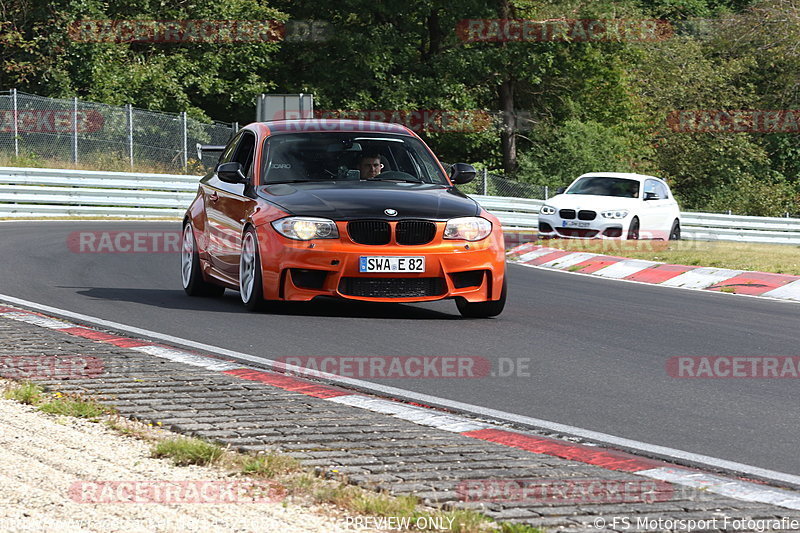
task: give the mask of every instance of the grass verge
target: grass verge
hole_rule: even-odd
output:
[[[38,407],[40,411],[51,414],[89,419],[95,421],[112,410],[106,406],[101,404],[94,399],[75,394],[70,394],[64,395],[60,393],[55,393],[47,399],[41,402]]]
[[[176,466],[198,465],[205,466],[213,464],[221,458],[224,450],[218,445],[196,438],[179,437],[177,438],[165,439],[155,445],[152,451],[152,457],[159,458],[170,458]]]
[[[197,161],[192,160],[186,171],[180,166],[152,163],[148,164],[136,163],[131,167],[129,159],[113,153],[100,155],[96,154],[77,164],[59,159],[43,159],[34,154],[25,154],[18,156],[8,156],[0,155],[0,167],[46,168],[61,169],[91,170],[109,172],[126,172],[172,174],[202,174],[206,171]]]
[[[14,400],[27,405],[37,405],[41,400],[44,393],[43,389],[38,385],[28,382],[23,382],[18,385],[5,390],[3,394],[3,398]]]
[[[114,412],[110,408],[101,404],[95,399],[76,394],[64,394],[57,392],[52,394],[46,393],[41,386],[30,382],[21,382],[3,391],[3,398],[15,400],[21,403],[34,406],[40,411],[51,414],[88,419],[96,421],[102,416]]]

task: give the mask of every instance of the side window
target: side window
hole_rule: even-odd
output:
[[[226,147],[220,156],[218,164],[226,163],[231,161],[236,147],[240,139],[242,134],[240,133],[233,138]]]
[[[658,192],[656,187],[658,183],[653,180],[647,180],[645,181],[644,192],[645,194],[650,193],[654,193],[658,195],[659,197]]]
[[[251,132],[245,131],[242,136],[235,153],[233,161],[238,162],[243,166],[243,174],[246,176],[251,177],[252,163],[253,163],[255,147],[255,135]]]
[[[669,199],[669,193],[666,186],[662,183],[661,182],[657,182],[657,189],[656,191],[661,199]]]

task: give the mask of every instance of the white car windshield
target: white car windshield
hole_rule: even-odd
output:
[[[637,198],[639,195],[640,181],[622,178],[597,176],[595,177],[584,177],[575,182],[566,192],[566,194],[575,194],[605,196],[633,198]]]

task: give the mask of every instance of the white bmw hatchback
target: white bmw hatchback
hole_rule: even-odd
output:
[[[661,179],[651,176],[629,173],[598,172],[581,175],[563,192],[545,201],[539,213],[539,236],[543,238],[554,237],[576,238],[645,239],[680,240],[680,210],[667,184]]]

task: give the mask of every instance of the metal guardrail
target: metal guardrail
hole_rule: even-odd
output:
[[[181,175],[89,171],[79,170],[0,167],[0,217],[18,218],[35,217],[73,217],[77,216],[98,217],[109,216],[138,218],[169,217],[181,217],[195,195],[198,187],[199,176]]]
[[[0,218],[44,218],[85,216],[89,217],[180,218],[196,194],[200,176],[88,171],[76,170],[0,167]],[[682,214],[682,233],[685,238],[695,240],[719,240],[800,245],[800,219],[792,218],[762,217],[687,212]],[[544,201],[535,199],[472,195],[484,208],[497,216],[507,231],[535,231],[538,227],[538,212]]]
[[[538,230],[538,214],[539,210],[544,203],[545,200],[476,195],[469,195],[474,199],[479,202],[482,207],[494,215],[498,217],[505,230],[532,231]]]

